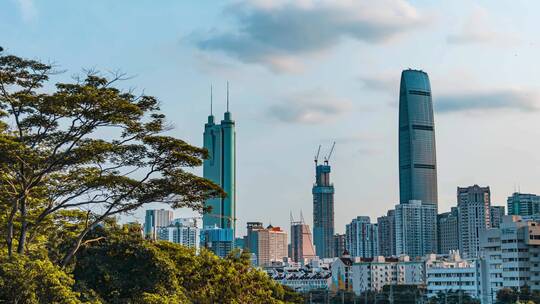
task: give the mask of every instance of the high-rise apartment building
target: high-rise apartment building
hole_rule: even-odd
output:
[[[457,188],[458,219],[459,225],[459,245],[460,253],[466,258],[476,258],[479,250],[479,238],[482,231],[491,227],[491,219],[490,212],[491,208],[490,187],[482,187],[474,185],[469,187]]]
[[[291,245],[290,258],[295,262],[304,263],[315,258],[316,256],[312,235],[309,226],[302,221],[294,222],[296,221],[291,221]]]
[[[482,303],[497,303],[496,298],[498,290],[506,288],[519,290],[526,285],[529,291],[540,292],[540,222],[525,220],[520,216],[510,215],[504,216],[499,228],[493,228],[485,230],[481,233],[481,255],[486,264],[486,271],[485,275],[488,280]]]
[[[457,207],[452,207],[450,212],[443,213],[438,215],[438,252],[441,254],[448,254],[452,251],[459,250],[459,236],[458,215],[458,211]]]
[[[508,197],[507,201],[508,211],[508,215],[512,215],[529,216],[536,215],[540,214],[540,196],[534,194],[518,193],[517,192],[512,194],[512,196]]]
[[[288,250],[287,234],[279,227],[274,227],[270,225],[268,227],[264,228],[260,222],[248,222],[247,230],[248,230],[246,245],[250,252],[257,257],[257,265],[262,266],[269,266],[273,262],[278,261],[282,261],[283,258],[288,256],[287,248]]]
[[[313,199],[313,230],[314,242],[317,256],[321,258],[330,258],[334,256],[333,237],[334,239],[334,187],[330,180],[331,167],[326,160],[325,163],[321,165],[316,163],[316,181],[312,189]]]
[[[203,161],[203,176],[217,184],[226,192],[227,196],[223,198],[214,198],[206,200],[206,205],[211,207],[211,212],[203,215],[203,228],[216,226],[223,229],[233,229],[234,234],[236,223],[236,140],[235,123],[232,119],[228,108],[229,100],[228,85],[227,87],[227,110],[220,124],[216,124],[212,112],[208,117],[208,121],[205,125],[204,132],[204,148],[208,149],[209,157]]]
[[[490,212],[491,220],[491,227],[493,228],[497,228],[499,227],[501,222],[502,222],[502,218],[505,214],[505,207],[503,206],[491,206]]]
[[[196,219],[192,218],[180,218],[172,221],[170,225],[165,227],[157,227],[157,237],[159,240],[163,240],[175,243],[194,248],[198,250],[200,243],[200,230],[197,226]]]
[[[407,203],[412,200],[419,201],[436,205],[438,201],[437,194],[437,177],[434,120],[430,81],[426,72],[411,69],[402,71],[400,88],[399,109],[399,167],[400,203]]]
[[[346,234],[335,234],[334,237],[334,257],[340,257],[345,252],[346,248]]]
[[[395,236],[395,210],[389,210],[386,216],[377,217],[378,235],[379,251],[379,255],[383,256],[388,257],[396,255]]]
[[[395,210],[396,248],[396,255],[406,254],[414,258],[428,254],[437,252],[437,206],[430,203],[426,204],[419,201],[409,201],[409,202],[396,205]]]
[[[378,241],[378,233],[377,224],[371,223],[369,216],[359,216],[352,220],[351,223],[346,225],[346,247],[349,253],[353,257],[371,258],[379,255],[378,248],[379,248]]]
[[[150,210],[146,210],[144,230],[145,237],[153,239],[157,239],[157,229],[160,227],[165,227],[170,225],[173,218],[173,211],[169,210],[159,209],[152,209]]]

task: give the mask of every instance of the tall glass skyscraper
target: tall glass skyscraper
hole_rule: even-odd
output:
[[[430,84],[427,73],[422,71],[409,69],[403,71],[401,77],[399,107],[399,168],[400,190],[400,203],[407,203],[412,200],[417,200],[429,204],[437,204],[437,174],[433,108]]]
[[[333,245],[334,231],[334,186],[330,182],[330,176],[331,168],[325,160],[325,165],[316,165],[316,182],[312,188],[313,200],[313,231],[316,254],[321,258],[330,258],[334,257],[334,249]]]
[[[203,162],[203,176],[217,184],[227,193],[227,197],[223,198],[214,198],[206,201],[206,205],[212,208],[211,212],[203,215],[203,228],[210,227],[216,227],[224,229],[232,229],[234,235],[236,220],[236,148],[235,141],[236,137],[235,128],[235,123],[231,118],[231,114],[228,110],[228,92],[227,94],[227,112],[225,112],[224,117],[220,124],[215,124],[212,112],[208,117],[208,121],[205,125],[204,134],[204,147],[209,151],[209,157]]]

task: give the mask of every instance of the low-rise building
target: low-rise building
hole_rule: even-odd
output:
[[[461,291],[476,299],[480,299],[483,293],[482,289],[486,283],[483,279],[481,272],[481,263],[479,259],[471,259],[465,260],[460,257],[459,251],[451,251],[447,259],[438,259],[433,261],[427,265],[426,274],[427,296],[429,298],[435,296],[439,293],[447,293],[451,291]]]
[[[356,294],[360,294],[366,291],[381,291],[385,285],[423,285],[425,277],[424,272],[426,261],[425,259],[411,261],[408,256],[392,257],[386,257],[379,256],[374,258],[368,258],[358,259],[352,266],[352,280],[353,290]]]
[[[213,252],[218,256],[223,258],[227,256],[234,248],[234,230],[230,228],[220,228],[216,226],[213,227],[209,226],[202,230],[201,235],[201,246],[202,246]]]
[[[331,264],[332,282],[332,290],[337,291],[337,290],[344,291],[352,291],[353,287],[352,280],[352,266],[354,261],[345,249],[344,253]]]
[[[285,258],[283,262],[273,262],[271,266],[265,268],[266,272],[273,280],[277,281],[281,284],[289,287],[298,292],[308,292],[312,290],[329,290],[332,280],[332,274],[329,265],[318,259],[312,259],[308,264],[302,265],[289,259]]]

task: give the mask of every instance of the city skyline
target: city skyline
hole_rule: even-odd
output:
[[[439,191],[439,213],[455,205],[455,187],[476,184],[489,185],[492,190],[492,205],[503,205],[519,184],[523,193],[538,193],[534,173],[539,171],[540,156],[536,155],[537,144],[528,140],[540,135],[535,125],[538,116],[534,84],[538,81],[540,66],[534,60],[538,41],[532,34],[536,21],[521,13],[525,8],[524,2],[490,5],[442,2],[438,8],[424,1],[391,1],[399,12],[407,12],[402,19],[396,18],[404,30],[393,29],[391,33],[375,33],[371,39],[355,31],[341,32],[332,13],[352,4],[336,6],[323,1],[326,11],[316,5],[311,9],[289,4],[291,14],[323,12],[324,20],[337,38],[322,39],[325,44],[309,45],[310,49],[284,48],[274,35],[258,48],[256,44],[245,45],[246,53],[226,46],[227,36],[207,36],[212,27],[235,30],[246,28],[244,43],[254,40],[253,18],[240,19],[241,7],[226,3],[217,6],[207,2],[191,4],[189,10],[181,4],[165,4],[147,16],[147,29],[137,25],[135,15],[144,15],[145,5],[108,4],[97,1],[92,4],[65,4],[66,18],[55,18],[60,10],[55,6],[29,1],[30,5],[19,7],[15,0],[0,4],[0,27],[6,35],[2,45],[7,52],[59,62],[69,72],[52,78],[56,80],[68,78],[82,67],[94,66],[103,70],[119,68],[136,77],[126,82],[126,87],[144,88],[146,93],[157,96],[174,129],[171,134],[201,147],[200,125],[208,114],[210,84],[214,84],[216,114],[225,108],[225,81],[231,80],[231,109],[238,124],[238,227],[244,229],[246,221],[271,222],[287,229],[287,213],[304,211],[306,222],[311,224],[312,149],[319,143],[337,141],[333,164],[333,178],[336,185],[335,209],[336,232],[343,233],[345,224],[358,215],[365,215],[375,219],[399,202],[397,144],[397,106],[400,71],[409,67],[428,71],[434,91],[434,105],[436,113]],[[258,5],[245,5],[246,17],[255,15],[284,17],[282,6],[265,6],[261,0]],[[62,38],[75,33],[71,28],[77,28],[86,39],[75,38],[69,48],[59,46]],[[360,19],[368,25],[384,23],[389,16],[372,14],[380,19]],[[87,11],[91,26],[79,26],[78,16]],[[139,210],[131,219],[144,220],[144,210]],[[116,14],[119,18],[101,18],[98,14]],[[117,30],[127,27],[138,29],[132,33]],[[293,70],[294,62],[300,62],[304,69]],[[429,47],[417,48],[418,40]],[[223,17],[228,8],[231,15]],[[281,191],[267,191],[270,187]]]

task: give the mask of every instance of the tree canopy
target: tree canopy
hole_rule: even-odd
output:
[[[283,303],[297,296],[251,266],[248,256],[237,252],[224,260],[203,249],[198,253],[181,245],[145,240],[138,225],[118,226],[115,216],[131,212],[149,203],[160,202],[175,208],[186,207],[206,213],[205,199],[226,195],[219,186],[192,173],[193,168],[201,165],[208,151],[165,134],[168,129],[165,116],[159,111],[158,100],[154,97],[120,89],[117,83],[124,78],[120,73],[109,77],[90,71],[68,83],[51,84],[50,79],[56,72],[52,65],[4,54],[0,47],[0,237],[0,302],[24,304],[50,303]]]

